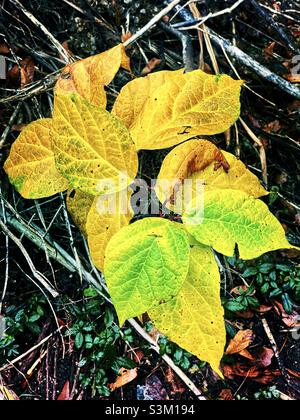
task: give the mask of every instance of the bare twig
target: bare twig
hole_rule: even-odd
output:
[[[189,72],[195,69],[194,62],[194,56],[193,45],[191,37],[175,29],[171,26],[164,23],[165,22],[160,22],[160,27],[164,30],[172,34],[180,40],[182,44],[182,52],[184,67],[187,72]]]
[[[206,16],[200,19],[197,19],[189,21],[178,23],[173,25],[174,28],[181,28],[185,30],[196,29],[197,29],[210,19],[218,17],[226,14],[230,14],[242,4],[246,0],[238,0],[235,4],[230,7],[214,13],[210,13]]]
[[[266,151],[263,143],[256,135],[241,117],[239,120],[249,136],[259,148],[260,153],[260,157],[262,168],[262,174],[264,182],[268,187],[268,179],[267,160]]]
[[[17,101],[23,101],[30,98],[34,96],[45,92],[51,89],[55,84],[57,80],[58,76],[60,72],[56,72],[46,76],[44,79],[29,85],[24,88],[17,90],[13,95],[6,97],[0,99],[0,104],[6,104],[11,103]]]
[[[22,104],[19,102],[15,108],[15,109],[6,127],[1,136],[0,141],[0,149],[3,147],[9,134],[14,123],[18,115]]]
[[[39,20],[35,18],[32,13],[31,13],[17,0],[10,0],[11,3],[15,6],[34,24],[41,30],[48,39],[53,46],[63,58],[66,63],[72,62],[72,58],[69,53],[60,43],[48,30]]]
[[[179,4],[181,0],[173,0],[169,5],[162,10],[150,20],[148,24],[146,25],[134,35],[124,43],[125,48],[126,47],[134,43],[135,42],[143,35],[154,26],[175,7]]]
[[[27,251],[20,240],[11,232],[3,222],[4,221],[0,220],[0,227],[5,234],[6,235],[15,243],[20,250],[24,256],[31,270],[34,277],[55,299],[59,295],[57,291],[49,284],[47,279],[36,269]]]
[[[299,389],[295,388],[291,381],[291,380],[281,360],[277,344],[271,330],[267,321],[265,318],[262,318],[262,324],[265,332],[270,342],[273,351],[275,356],[280,370],[287,384],[294,390],[298,393],[299,393]]]

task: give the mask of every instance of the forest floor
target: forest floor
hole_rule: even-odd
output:
[[[225,309],[228,343],[241,330],[247,330],[248,343],[246,353],[238,341],[236,354],[225,355],[222,364],[225,380],[221,380],[208,366],[159,335],[149,322],[144,322],[144,331],[160,346],[160,354],[129,324],[120,330],[114,310],[87,280],[99,282],[102,278],[92,264],[84,238],[67,215],[62,194],[46,200],[30,201],[23,199],[13,190],[1,168],[0,198],[0,219],[6,226],[6,231],[0,232],[0,398],[9,389],[13,398],[42,400],[79,399],[143,400],[147,399],[170,400],[197,399],[195,394],[163,359],[166,353],[206,399],[217,400],[300,399],[300,282],[299,253],[292,251],[271,253],[257,260],[246,263],[235,258],[219,257],[222,268],[222,296]],[[244,79],[249,87],[242,90],[242,120],[230,134],[210,137],[221,147],[237,155],[265,183],[272,194],[265,200],[283,225],[291,243],[300,246],[300,93],[300,6],[298,1],[246,0],[229,12],[207,20],[206,25],[213,30],[212,45],[202,38],[204,70],[213,73],[219,66],[219,72]],[[139,31],[167,4],[161,0],[25,0],[21,3],[46,29],[21,10],[16,0],[1,0],[0,5],[0,56],[6,57],[7,71],[4,80],[0,80],[0,151],[1,167],[8,155],[11,145],[25,125],[41,117],[50,117],[53,100],[53,86],[59,72],[65,65],[64,57],[51,36],[75,58],[86,57],[106,50]],[[191,65],[199,68],[200,43],[196,30],[181,32],[170,28],[168,22],[179,23],[197,11],[182,1],[183,10],[174,17],[174,11],[139,38],[128,50],[134,75],[139,76],[162,69],[176,69]],[[140,176],[148,180],[156,177],[166,151],[158,155],[151,152],[142,152]],[[236,5],[236,1],[203,0],[195,3],[202,16]],[[122,70],[108,90],[109,104],[113,103],[116,94],[133,76]],[[58,289],[59,297],[54,299],[37,283],[33,272],[41,273]],[[247,55],[246,64],[238,53],[235,58],[219,46],[223,37]],[[253,59],[273,73],[267,76],[253,65]],[[189,37],[191,49],[183,51],[183,33]],[[125,385],[120,387],[118,376],[120,368]],[[82,271],[77,269],[76,256],[80,259]],[[1,332],[5,319],[5,335]]]

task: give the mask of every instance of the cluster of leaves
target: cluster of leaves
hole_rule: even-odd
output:
[[[6,309],[5,326],[5,332],[3,336],[0,340],[0,350],[1,354],[0,359],[0,364],[5,364],[7,360],[18,356],[20,351],[18,343],[19,337],[25,337],[28,333],[33,334],[34,337],[38,337],[41,332],[44,320],[46,300],[43,296],[32,296],[28,301],[18,308],[13,305]]]
[[[117,346],[120,339],[124,340],[128,343],[133,343],[132,329],[127,329],[121,332],[120,327],[114,323],[114,314],[110,307],[106,305],[103,313],[99,320],[99,308],[101,305],[101,299],[96,290],[92,288],[84,289],[84,300],[83,305],[76,304],[69,306],[69,315],[76,320],[65,334],[74,340],[75,347],[80,353],[79,366],[81,370],[79,378],[80,385],[85,389],[91,391],[92,396],[100,395],[107,396],[111,393],[108,385],[110,374],[118,375],[121,368],[131,369],[136,367],[136,363],[129,358],[119,357],[117,353]]]
[[[233,312],[244,312],[253,309],[255,310],[259,308],[260,304],[257,298],[254,296],[257,291],[268,301],[281,300],[284,309],[287,314],[291,314],[293,310],[299,303],[300,299],[300,270],[298,266],[276,262],[272,256],[266,256],[253,262],[248,263],[244,261],[240,261],[235,258],[229,258],[228,261],[231,266],[240,271],[242,278],[251,281],[251,287],[245,289],[241,289],[238,297],[223,301],[225,308]]]
[[[240,113],[240,94],[242,83],[224,75],[211,76],[199,70],[185,74],[183,70],[158,72],[143,78],[134,79],[123,88],[115,103],[111,113],[106,111],[107,101],[104,87],[110,83],[121,66],[130,69],[123,46],[119,46],[102,54],[67,66],[56,85],[53,118],[37,121],[26,128],[13,145],[5,169],[12,183],[24,197],[37,199],[68,190],[68,207],[75,221],[88,238],[91,254],[97,267],[104,273],[121,325],[128,319],[147,312],[158,329],[183,348],[209,363],[217,373],[225,344],[224,312],[220,300],[220,275],[212,248],[226,256],[233,256],[237,244],[241,259],[249,260],[276,249],[291,248],[281,225],[259,198],[268,194],[253,174],[231,154],[221,151],[213,143],[194,137],[222,133],[235,123]],[[102,211],[112,194],[120,192],[130,196],[130,185],[136,177],[138,166],[138,151],[143,149],[154,150],[176,146],[164,160],[157,182],[156,192],[161,202],[170,209],[178,212],[177,204],[185,196],[184,179],[190,179],[194,188],[190,201],[180,212],[183,224],[157,217],[146,218],[129,225],[132,215],[129,202],[126,214],[120,210],[123,203],[118,202],[118,211],[113,214]],[[79,327],[74,333],[78,345],[93,345]],[[205,203],[200,206],[196,184],[202,179],[205,186]],[[172,187],[165,188],[165,180],[170,181]]]

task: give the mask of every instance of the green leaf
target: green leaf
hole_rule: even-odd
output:
[[[167,303],[161,305],[149,311],[149,315],[157,329],[181,347],[195,355],[200,359],[209,362],[214,370],[222,376],[220,369],[220,362],[223,355],[226,339],[226,334],[224,322],[224,312],[221,304],[220,293],[220,276],[217,263],[213,254],[209,247],[200,246],[194,246],[191,250],[189,273],[181,291],[178,296]]]
[[[83,345],[84,341],[84,337],[82,333],[81,332],[77,333],[77,334],[75,338],[75,345],[77,349],[81,349]]]
[[[221,254],[228,256],[233,256],[236,244],[238,245],[241,260],[242,259],[249,260],[254,259],[267,252],[282,249],[289,249],[294,248],[288,242],[285,236],[285,232],[279,221],[274,216],[263,202],[252,197],[241,191],[231,190],[214,190],[207,191],[202,199],[204,200],[204,212],[199,203],[199,197],[193,200],[184,214],[183,219],[185,225],[188,232],[196,238],[199,242],[212,247]]]
[[[177,296],[186,278],[189,267],[190,248],[187,234],[179,224],[160,218],[146,218],[124,228],[115,235],[106,247],[104,271],[108,287],[120,321],[121,326],[129,318],[141,315],[150,309]]]

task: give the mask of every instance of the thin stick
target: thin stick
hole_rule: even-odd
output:
[[[20,101],[15,108],[15,109],[6,127],[1,136],[0,141],[0,150],[2,149],[10,132],[13,125],[19,113],[22,104]]]
[[[181,0],[173,0],[169,5],[162,10],[150,20],[148,24],[146,25],[141,29],[134,35],[124,43],[124,46],[127,47],[135,42],[143,35],[154,26],[165,16],[180,3]]]
[[[17,246],[20,250],[24,256],[31,270],[34,277],[51,295],[55,298],[59,296],[58,292],[49,284],[47,280],[41,273],[37,271],[27,251],[20,240],[10,231],[4,223],[0,219],[0,227],[3,231]]]
[[[206,398],[202,396],[200,391],[195,385],[185,374],[179,367],[175,365],[172,359],[168,355],[163,355],[162,358],[172,369],[194,394],[199,400],[206,400]],[[160,350],[157,344],[144,330],[135,320],[131,319],[127,322],[151,345],[152,350],[153,350],[160,355]]]
[[[262,142],[251,129],[241,117],[238,119],[252,140],[258,145],[260,152],[260,157],[262,168],[262,173],[263,179],[267,187],[268,183],[268,179],[267,160],[266,151],[264,146]]]
[[[50,334],[50,335],[46,337],[40,342],[36,345],[12,361],[8,361],[8,363],[4,366],[0,368],[0,372],[2,372],[6,370],[12,366],[19,362],[25,358],[33,352],[42,346],[52,337],[58,332],[59,332],[65,327],[63,326],[62,326],[54,332]]]
[[[53,35],[49,32],[47,28],[28,11],[19,1],[20,0],[10,0],[10,2],[16,6],[19,10],[21,10],[24,15],[41,30],[55,48],[63,58],[66,64],[67,63],[71,62],[73,60],[68,52]]]
[[[238,0],[235,4],[230,7],[227,8],[217,12],[213,13],[212,12],[203,18],[199,20],[198,19],[190,22],[183,22],[173,25],[174,28],[182,28],[182,30],[198,29],[201,26],[207,21],[212,18],[215,18],[221,16],[225,14],[230,14],[242,4],[246,0]]]

